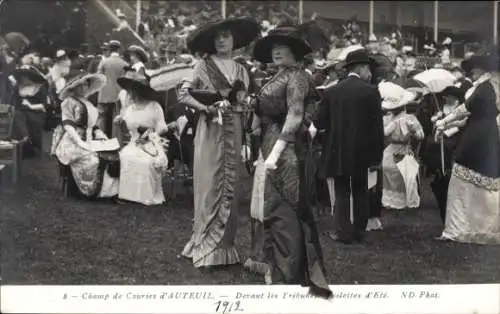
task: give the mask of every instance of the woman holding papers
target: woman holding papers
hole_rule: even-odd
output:
[[[182,255],[191,259],[195,267],[205,267],[236,264],[240,262],[240,257],[234,244],[238,224],[239,176],[241,172],[242,124],[242,115],[234,109],[244,101],[249,85],[249,76],[244,66],[232,60],[232,51],[245,47],[258,36],[259,26],[255,21],[246,19],[231,19],[206,25],[197,31],[188,40],[188,46],[191,52],[206,55],[196,63],[192,78],[182,86],[179,101],[200,112],[194,140],[193,183],[194,193],[194,222],[193,235],[183,250]],[[205,91],[206,99],[195,99]]]
[[[120,86],[128,92],[129,98],[128,104],[123,110],[118,119],[124,121],[130,135],[130,141],[120,152],[120,176],[119,199],[149,205],[156,205],[164,203],[165,199],[162,186],[162,179],[167,169],[168,163],[163,140],[160,135],[167,131],[167,127],[164,117],[163,109],[155,100],[155,90],[151,88],[147,79],[143,74],[133,71],[127,71],[124,77],[120,77],[117,81]]]
[[[61,165],[70,169],[68,191],[72,196],[90,198],[117,196],[118,188],[118,179],[112,177],[105,162],[99,158],[99,153],[92,148],[92,140],[107,140],[106,136],[96,125],[98,117],[98,112],[94,105],[88,101],[87,97],[98,91],[104,86],[106,79],[102,74],[88,74],[82,71],[75,71],[67,78],[67,82],[60,92],[62,116],[62,124],[55,129],[52,144],[52,155],[56,156]]]
[[[456,152],[447,194],[445,227],[440,239],[469,243],[492,244],[500,244],[500,137],[496,120],[498,113],[496,102],[497,97],[490,74],[496,65],[493,56],[476,56],[469,58],[473,85],[465,94],[465,102],[456,108],[444,118],[436,122],[437,130],[441,133],[457,125],[457,121],[467,118]]]
[[[266,283],[304,284],[310,287],[312,293],[326,297],[331,295],[325,276],[321,249],[308,194],[308,188],[313,178],[308,163],[310,156],[309,146],[311,138],[304,124],[305,103],[310,89],[307,73],[299,64],[311,50],[308,44],[302,40],[296,28],[283,26],[271,31],[268,36],[258,41],[254,49],[254,58],[263,63],[272,63],[278,67],[278,71],[274,77],[262,87],[258,96],[256,112],[259,117],[262,141],[260,163],[265,167],[263,189],[254,189],[255,193],[261,193],[259,198],[263,201],[260,218],[257,227],[261,230],[257,235],[262,253],[258,252],[258,247],[254,248],[256,257],[244,263],[247,268],[263,275]]]

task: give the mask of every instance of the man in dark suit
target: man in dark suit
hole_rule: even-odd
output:
[[[346,58],[345,67],[349,76],[338,84],[326,90],[324,100],[320,108],[318,123],[318,129],[325,129],[322,158],[319,171],[325,179],[333,177],[335,194],[335,233],[332,237],[337,241],[348,243],[355,241],[361,242],[367,224],[369,213],[368,180],[368,168],[380,166],[382,160],[384,140],[381,104],[381,97],[377,87],[369,83],[372,75],[370,69],[373,62],[364,49],[351,52]],[[353,198],[353,207],[354,225],[350,220],[350,199],[351,193]]]
[[[98,67],[97,72],[105,75],[107,79],[105,86],[100,90],[98,98],[99,118],[98,125],[110,139],[113,135],[113,120],[117,113],[120,111],[118,99],[118,95],[121,89],[117,83],[117,79],[125,74],[124,68],[128,65],[119,54],[121,43],[115,40],[113,40],[108,43],[110,52],[111,52],[109,57],[102,60]]]

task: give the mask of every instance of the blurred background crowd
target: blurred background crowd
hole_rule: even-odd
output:
[[[224,17],[253,17],[262,25],[262,36],[279,24],[301,24],[309,26],[311,37],[309,41],[314,50],[326,58],[331,50],[342,48],[347,44],[367,43],[370,37],[388,48],[380,52],[387,54],[391,44],[400,52],[402,47],[411,47],[416,56],[438,56],[440,50],[444,49],[443,40],[453,39],[448,45],[451,59],[461,59],[471,52],[475,52],[492,44],[496,35],[491,34],[495,23],[492,15],[493,1],[478,1],[470,3],[452,2],[439,2],[437,33],[434,21],[433,2],[416,1],[418,2],[402,1],[398,2],[374,1],[374,12],[370,13],[370,1],[349,2],[345,1],[326,2],[312,1],[195,1],[125,0],[107,1],[97,0],[75,1],[23,1],[3,0],[0,8],[0,32],[18,31],[27,35],[32,41],[33,50],[48,63],[59,49],[74,50],[83,57],[89,59],[101,53],[102,44],[113,39],[120,40],[125,47],[137,43],[147,49],[151,57],[149,68],[160,67],[170,56],[187,54],[186,43],[187,36],[201,26]],[[372,13],[373,34],[370,34],[370,15]]]

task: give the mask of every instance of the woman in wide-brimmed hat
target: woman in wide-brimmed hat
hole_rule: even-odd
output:
[[[60,92],[62,117],[62,122],[54,131],[51,151],[56,157],[69,179],[68,192],[73,197],[81,197],[89,199],[115,197],[118,191],[118,181],[115,174],[111,173],[108,166],[101,159],[99,153],[93,150],[92,145],[93,140],[104,140],[108,138],[97,126],[98,110],[87,98],[92,94],[100,90],[106,84],[106,76],[99,74],[89,74],[83,71],[75,70],[68,75],[66,84]]]
[[[249,44],[258,36],[259,26],[255,21],[247,19],[237,19],[212,23],[197,29],[188,39],[188,47],[193,54],[200,53],[205,56],[197,61],[192,78],[183,85],[179,94],[179,101],[200,112],[194,142],[194,209],[195,213],[193,235],[182,252],[183,256],[192,259],[194,267],[206,267],[240,263],[240,257],[234,245],[237,226],[239,186],[239,164],[241,160],[242,136],[243,129],[242,118],[239,108],[248,90],[249,84],[249,77],[245,67],[233,60],[232,52]]]
[[[147,64],[149,59],[149,55],[144,48],[141,47],[136,45],[131,45],[124,53],[125,60],[130,63],[133,69],[137,72],[142,72],[144,75],[145,73],[146,68],[145,64]]]
[[[495,91],[491,79],[491,73],[497,66],[493,55],[474,55],[469,60],[469,64],[473,85],[465,94],[465,102],[444,118],[436,122],[437,130],[442,133],[446,130],[456,126],[456,121],[467,118],[459,144],[455,152],[455,157],[448,189],[446,212],[445,227],[440,239],[471,243],[492,244],[500,244],[500,136],[495,118],[498,114]]]
[[[130,68],[123,77],[118,78],[117,83],[128,93],[129,97],[127,104],[123,106],[118,121],[122,120],[125,124],[130,136],[130,141],[120,152],[120,185],[118,198],[121,200],[139,203],[146,205],[157,205],[165,202],[162,186],[162,179],[167,169],[168,161],[159,135],[167,130],[163,109],[158,102],[154,101],[156,91],[150,87],[147,77]]]
[[[393,83],[387,82],[383,82],[379,84],[379,89],[382,99],[382,109],[388,113],[384,118],[384,135],[389,143],[385,149],[382,162],[383,176],[382,205],[386,208],[396,209],[417,208],[420,206],[420,198],[417,181],[417,176],[407,177],[405,172],[399,169],[406,164],[397,164],[404,158],[411,158],[416,161],[413,156],[412,143],[415,140],[422,140],[424,136],[424,132],[420,123],[414,115],[407,113],[406,107],[417,98],[417,94],[409,91]]]
[[[304,284],[311,287],[311,292],[324,296],[331,296],[325,277],[320,245],[310,203],[308,188],[314,178],[305,175],[311,169],[309,163],[311,155],[307,148],[311,139],[304,122],[306,98],[310,89],[308,76],[301,63],[312,51],[307,42],[303,40],[298,29],[292,26],[282,26],[275,29],[254,45],[254,58],[261,63],[271,63],[278,67],[278,72],[260,91],[258,96],[257,117],[251,129],[260,129],[262,141],[260,154],[254,180],[254,189],[252,195],[251,215],[256,240],[252,249],[252,257],[245,262],[245,267],[264,276],[266,283]]]
[[[42,138],[46,112],[46,106],[48,90],[48,83],[43,75],[38,69],[33,66],[19,66],[14,72],[14,76],[17,82],[17,91],[14,103],[16,107],[15,129],[22,133],[27,132],[23,135],[29,138],[29,145],[24,145],[25,156],[40,156],[42,152]]]

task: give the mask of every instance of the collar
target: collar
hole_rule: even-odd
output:
[[[355,77],[360,78],[360,77],[357,73],[351,72],[346,76],[351,77]]]
[[[117,57],[121,56],[116,52],[112,52],[110,55],[110,57],[114,57],[113,56]]]
[[[486,73],[481,76],[475,81],[473,82],[473,86],[476,87],[481,84],[485,82],[490,80],[491,79],[491,75],[490,73]]]

